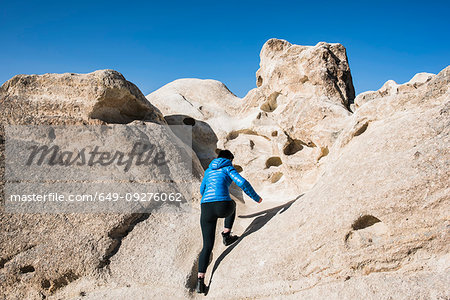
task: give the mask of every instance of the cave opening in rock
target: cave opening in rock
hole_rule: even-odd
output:
[[[364,215],[355,220],[351,226],[353,230],[358,230],[366,228],[375,224],[381,222],[381,220],[371,215]]]
[[[355,137],[360,135],[366,131],[368,127],[368,122],[367,122],[363,124],[354,134]]]
[[[30,273],[35,271],[35,268],[31,265],[28,265],[21,267],[19,270],[21,274]]]
[[[275,156],[267,159],[265,164],[267,169],[273,166],[276,167],[280,166],[282,163],[281,158],[277,156]]]
[[[321,147],[320,150],[321,151],[319,156],[317,160],[319,161],[321,159],[329,154],[329,150],[327,146],[323,147]]]
[[[267,101],[262,104],[260,108],[262,110],[266,112],[273,112],[277,107],[277,99],[280,94],[281,93],[275,92],[273,92],[267,99]]]
[[[257,79],[257,84],[256,82],[257,87],[260,87],[261,86],[263,82],[263,78],[260,76],[258,76]]]
[[[190,117],[187,117],[183,119],[183,123],[186,125],[194,126],[195,124],[195,119]]]
[[[301,151],[303,148],[304,143],[303,142],[299,140],[293,139],[294,140],[289,140],[287,144],[285,145],[283,149],[283,153],[286,155],[293,155],[299,151]]]
[[[279,181],[282,178],[283,174],[282,172],[277,172],[273,174],[270,179],[271,183],[275,183]]]

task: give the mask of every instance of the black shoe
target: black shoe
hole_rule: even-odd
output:
[[[204,278],[198,278],[197,282],[196,291],[198,293],[205,293],[206,291],[206,285],[204,283]]]
[[[228,246],[232,244],[239,239],[239,237],[235,235],[231,235],[231,232],[225,233],[222,232],[223,240],[223,244],[226,246]]]

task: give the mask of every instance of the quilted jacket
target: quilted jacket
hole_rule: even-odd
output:
[[[201,203],[220,201],[232,201],[229,194],[229,186],[233,180],[249,197],[256,201],[259,201],[260,197],[254,190],[248,181],[240,175],[232,165],[231,160],[224,158],[215,158],[206,170],[201,184],[200,191],[202,196]]]

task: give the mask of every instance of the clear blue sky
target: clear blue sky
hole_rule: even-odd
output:
[[[417,72],[436,73],[450,64],[450,1],[261,1],[129,1],[26,1],[0,0],[0,83],[4,82],[16,74],[62,73],[67,72],[85,73],[100,69],[115,69],[139,87],[145,95],[175,79],[191,77],[223,81],[237,95],[243,97],[249,89],[255,88],[255,73],[259,66],[259,53],[262,46],[269,38],[282,38],[299,45],[314,45],[320,41],[341,43],[346,47],[355,87],[357,93],[378,89],[385,81],[392,79],[399,83],[407,82]]]

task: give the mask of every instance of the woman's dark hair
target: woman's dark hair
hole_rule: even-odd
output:
[[[226,150],[220,150],[219,155],[218,153],[218,158],[224,158],[232,160],[234,159],[234,155],[230,152],[232,151]]]

